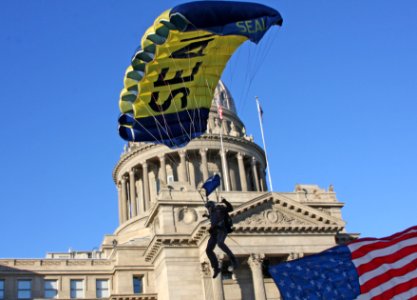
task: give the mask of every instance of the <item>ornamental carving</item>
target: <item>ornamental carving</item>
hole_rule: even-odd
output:
[[[210,268],[211,270],[209,263],[205,261],[201,263],[201,267],[202,275],[205,276],[209,276],[210,274]]]
[[[198,215],[195,209],[186,207],[183,208],[178,211],[178,218],[179,222],[181,222],[187,224],[187,225],[193,223],[197,221],[198,217]]]
[[[241,223],[245,225],[303,225],[308,223],[283,213],[282,212],[272,208],[273,209],[268,209],[258,214],[253,215],[245,219]]]

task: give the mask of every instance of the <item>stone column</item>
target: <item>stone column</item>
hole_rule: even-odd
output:
[[[121,203],[122,209],[122,223],[126,222],[128,219],[127,199],[127,180],[125,176],[123,176],[121,180],[121,193],[122,199]]]
[[[259,167],[260,177],[260,183],[261,191],[267,191],[267,187],[265,173],[265,168],[262,168],[264,167],[260,165]]]
[[[123,223],[123,207],[122,192],[121,182],[119,182],[117,186],[118,194],[118,201],[119,219],[119,225]]]
[[[243,154],[239,152],[237,155],[239,171],[241,186],[242,191],[246,192],[248,190],[247,185],[246,174],[243,159],[244,159],[244,155]]]
[[[233,191],[237,191],[238,189],[237,180],[238,182],[237,176],[236,167],[234,164],[230,163],[228,165],[229,169],[230,185],[230,190]]]
[[[146,211],[149,209],[150,205],[150,194],[149,183],[148,170],[148,166],[147,162],[143,162],[145,163],[142,163],[143,179],[143,191],[144,195],[143,204],[144,211]]]
[[[159,178],[160,182],[163,184],[167,184],[167,176],[166,167],[165,156],[163,155],[161,156],[159,156],[160,163]]]
[[[222,165],[222,174],[224,186],[224,190],[226,191],[230,191],[230,182],[229,171],[228,167],[226,153],[227,155],[227,150],[222,151],[221,149],[220,152],[220,153]]]
[[[213,287],[213,299],[216,300],[224,300],[224,292],[223,288],[222,275],[220,271],[220,275],[219,273],[216,278],[212,279]],[[219,265],[220,270],[222,267],[222,258],[220,258],[218,256]]]
[[[179,151],[180,159],[180,163],[178,173],[179,177],[179,181],[184,183],[187,182],[186,162],[185,155],[186,155],[186,151],[185,150],[181,150]]]
[[[251,165],[252,167],[252,172],[253,178],[255,189],[255,191],[260,191],[259,180],[257,169],[257,162],[255,157],[252,157]]]
[[[188,164],[189,174],[189,178],[191,187],[195,188],[196,186],[196,181],[194,162],[192,161],[191,160]]]
[[[201,160],[202,170],[203,180],[204,182],[208,179],[209,175],[208,171],[207,156],[207,149],[205,148],[201,148],[203,149],[200,149]]]
[[[262,268],[262,263],[264,258],[264,254],[250,254],[248,261],[251,270],[254,290],[255,300],[266,300],[266,294],[263,277]]]
[[[204,300],[209,300],[213,299],[213,295],[212,276],[210,270],[211,270],[210,265],[207,261],[205,261],[201,263],[201,274],[203,285]]]
[[[137,199],[136,195],[135,176],[135,170],[136,169],[132,168],[129,173],[129,179],[130,195],[130,199],[131,211],[132,217],[136,217],[137,215]]]

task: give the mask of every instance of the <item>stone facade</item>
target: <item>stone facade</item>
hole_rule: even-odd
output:
[[[97,299],[101,298],[119,300],[171,300],[190,299],[195,300],[228,299],[264,300],[280,299],[278,290],[267,272],[268,265],[318,252],[335,245],[340,240],[349,240],[352,236],[344,233],[345,223],[341,216],[342,203],[337,200],[332,186],[325,190],[313,185],[296,185],[294,192],[283,193],[268,192],[265,176],[266,162],[264,152],[245,131],[243,122],[239,119],[231,95],[221,81],[213,96],[223,104],[223,118],[221,120],[213,103],[207,133],[189,143],[186,147],[172,150],[160,145],[133,143],[127,145],[113,172],[114,181],[118,190],[119,226],[112,235],[106,235],[99,250],[91,252],[50,253],[43,259],[0,259],[0,299],[18,300],[18,295],[31,299],[44,299],[54,295],[59,299]],[[211,195],[210,199],[217,202],[220,195],[230,201],[235,208],[231,215],[234,221],[234,231],[226,241],[239,260],[240,267],[233,272],[228,271],[229,263],[223,253],[217,252],[223,270],[222,275],[213,280],[205,249],[208,238],[208,221],[203,215],[205,211],[200,190],[202,183],[210,176],[217,173],[221,174],[222,180],[220,191]],[[222,151],[220,145],[221,135],[224,146]]]

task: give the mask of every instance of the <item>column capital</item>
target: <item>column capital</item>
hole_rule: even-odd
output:
[[[186,153],[186,150],[182,150],[178,151],[178,152],[181,157],[185,157]]]
[[[144,161],[140,163],[142,167],[143,168],[147,168],[148,166],[148,165],[147,161]]]
[[[293,253],[289,253],[287,259],[287,261],[294,260],[300,258],[304,256],[303,253],[299,252],[291,252]]]
[[[243,159],[245,155],[245,153],[241,152],[237,152],[237,157],[239,160],[243,160]]]
[[[208,150],[208,148],[201,148],[200,147],[199,152],[201,155],[207,154]]]
[[[257,161],[256,157],[254,156],[252,156],[251,160],[251,164],[254,165],[256,165]]]
[[[165,154],[161,154],[163,155],[159,155],[158,157],[160,161],[165,161]]]
[[[248,262],[248,263],[251,268],[251,269],[256,268],[260,268],[265,257],[265,255],[261,253],[252,253],[249,255]]]

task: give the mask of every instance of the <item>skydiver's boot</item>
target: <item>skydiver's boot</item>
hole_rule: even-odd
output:
[[[237,259],[235,258],[237,257],[233,257],[231,260],[231,265],[234,270],[238,268],[239,267],[239,263]]]
[[[221,270],[221,269],[217,267],[218,268],[214,268],[213,271],[213,276],[211,277],[216,278],[217,277]]]

